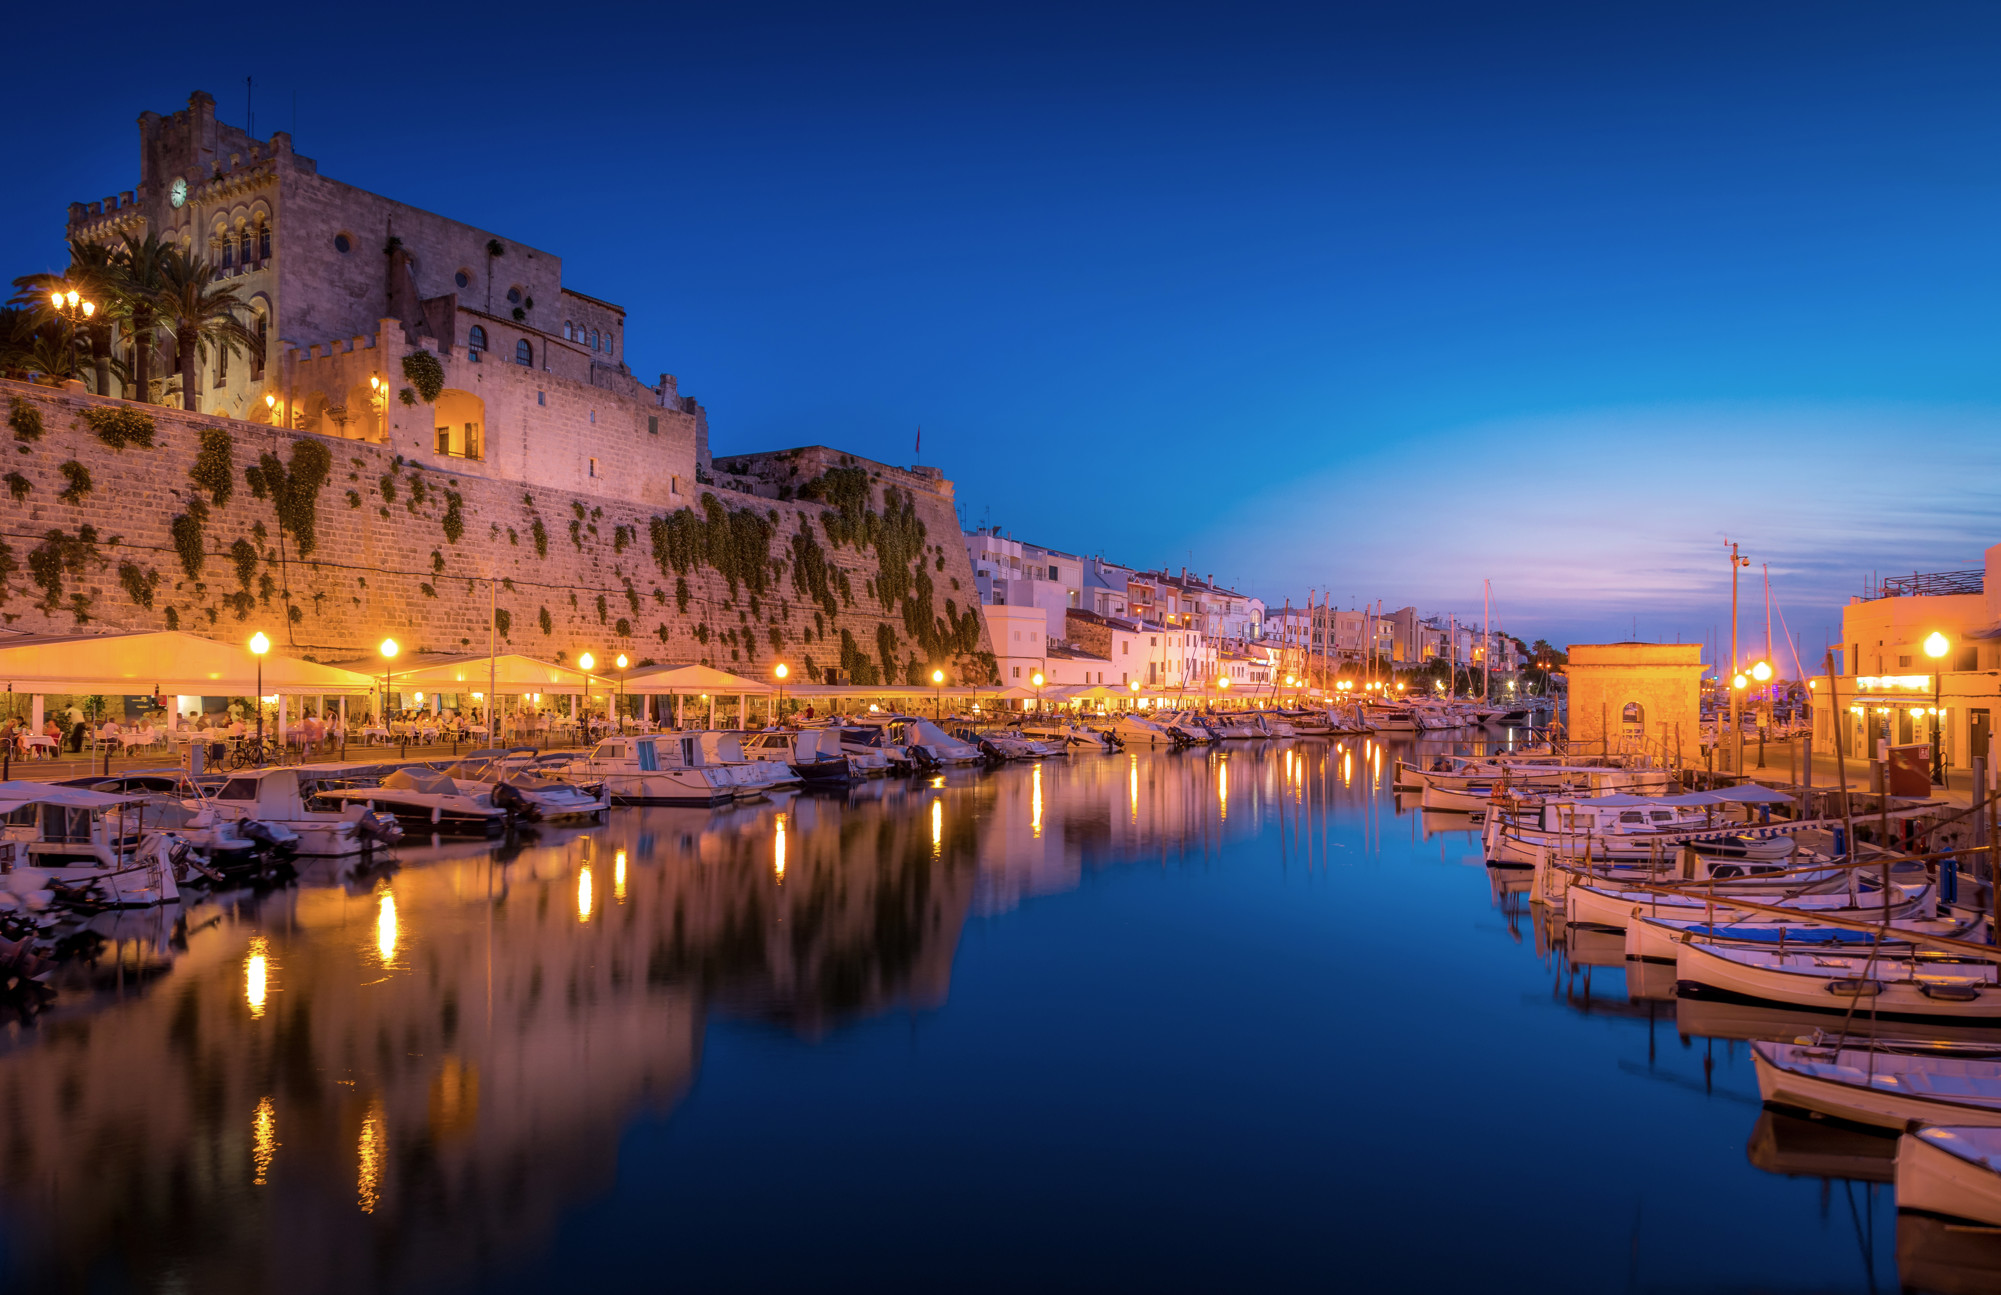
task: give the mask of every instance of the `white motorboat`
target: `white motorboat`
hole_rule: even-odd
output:
[[[2001,1021],[2001,985],[1992,959],[1922,950],[1843,954],[1755,949],[1692,942],[1682,944],[1677,952],[1675,991],[1678,997],[1717,997],[1837,1013],[1859,1012],[1876,1019]]]
[[[829,728],[769,729],[745,734],[739,743],[733,734],[703,734],[702,754],[709,763],[732,763],[739,759],[756,768],[753,777],[763,791],[802,785],[844,787],[854,779],[853,760],[843,752],[840,732]]]
[[[146,825],[144,795],[111,793],[18,780],[0,783],[0,849],[7,874],[21,868],[23,876],[4,888],[17,895],[53,889],[58,899],[110,907],[147,907],[179,901],[175,865],[193,852],[185,839]]]
[[[692,736],[686,749],[678,746],[679,734],[610,737],[568,767],[570,778],[600,782],[612,804],[714,806],[736,799],[739,785],[722,767],[702,765]],[[673,759],[662,759],[661,744],[676,742]],[[691,755],[696,758],[690,763],[682,757]]]
[[[552,824],[599,821],[608,815],[609,801],[601,792],[537,772],[535,762],[540,758],[534,748],[473,750],[445,771],[461,789],[480,792],[502,807],[512,794],[521,797],[535,818]]]
[[[359,770],[372,775],[377,766],[319,765],[248,770],[232,774],[208,801],[219,815],[277,825],[298,837],[298,853],[309,856],[340,857],[358,854],[373,846],[396,844],[405,834],[392,815],[374,813],[364,803],[322,793],[350,788],[355,780],[348,770]]]
[[[525,798],[511,809],[496,802],[480,782],[461,787],[450,775],[420,765],[392,769],[369,784],[358,778],[350,786],[325,788],[319,795],[329,801],[359,803],[374,811],[388,813],[409,832],[421,834],[487,836],[503,833],[510,817],[529,817]]]
[[[889,714],[873,714],[854,718],[845,727],[874,728],[883,732],[886,746],[898,746],[907,752],[913,763],[933,766],[978,764],[985,758],[976,746],[953,737],[931,721],[917,716]]]
[[[1898,1144],[1894,1179],[1898,1211],[1934,1215],[1954,1222],[1986,1228],[2001,1228],[2001,1130],[1981,1125],[1928,1126],[1904,1132]]]
[[[882,776],[894,771],[908,772],[913,766],[909,754],[901,747],[888,740],[887,734],[879,728],[855,726],[836,720],[825,725],[820,731],[833,739],[830,746],[827,736],[823,736],[816,750],[826,754],[839,754],[848,760],[850,777],[869,777]]]
[[[1753,1041],[1751,1051],[1762,1099],[1768,1105],[1872,1127],[1900,1130],[1912,1121],[2001,1127],[2001,1051],[1983,1046],[1931,1042],[1879,1043],[1859,1038],[1851,1043],[1823,1034],[1814,1042]]]
[[[1174,747],[1187,745],[1189,740],[1156,718],[1130,713],[1119,716],[1113,727],[1113,734],[1125,745]]]

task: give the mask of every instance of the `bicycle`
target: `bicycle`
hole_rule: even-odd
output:
[[[236,744],[229,757],[229,768],[236,769],[258,767],[277,762],[277,751],[274,745],[257,738],[247,738]]]

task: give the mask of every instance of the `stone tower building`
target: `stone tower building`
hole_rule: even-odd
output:
[[[104,392],[381,445],[408,459],[467,475],[520,480],[657,504],[686,504],[693,481],[709,467],[704,411],[665,374],[648,386],[626,364],[624,308],[564,287],[560,256],[323,176],[282,131],[261,140],[216,118],[214,97],[197,91],[180,113],[140,115],[139,179],[134,190],[69,208],[68,236],[104,244],[151,233],[205,257],[246,302],[262,354],[203,357],[195,393],[183,393],[167,341],[152,392]],[[419,351],[438,358],[445,384],[433,397],[404,362]]]

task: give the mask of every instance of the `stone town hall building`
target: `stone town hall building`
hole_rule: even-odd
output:
[[[626,364],[624,308],[565,287],[559,256],[321,175],[281,131],[262,141],[216,118],[214,97],[197,91],[180,113],[140,115],[139,179],[134,190],[69,208],[68,236],[101,243],[152,232],[206,257],[251,307],[250,328],[266,342],[262,355],[205,358],[198,403],[204,412],[374,443],[421,465],[670,507],[693,502],[693,481],[710,467],[705,412],[665,374],[648,386]],[[418,348],[439,356],[446,386],[435,402],[406,403],[403,358]],[[167,343],[152,398],[173,405],[180,386]]]

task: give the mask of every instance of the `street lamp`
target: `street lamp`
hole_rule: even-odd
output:
[[[1219,676],[1217,683],[1219,691],[1219,698],[1226,695],[1231,682],[1227,676]]]
[[[270,639],[261,631],[254,634],[248,642],[248,648],[256,659],[257,673],[257,739],[261,752],[263,735],[263,698],[261,678],[262,659],[270,647]]]
[[[382,723],[386,733],[389,721],[391,677],[391,664],[401,649],[393,638],[385,638],[379,646],[379,652],[385,662]],[[407,739],[404,754],[407,754]]]
[[[935,691],[935,706],[934,715],[936,720],[942,727],[942,687],[945,677],[943,669],[934,669],[931,676]]]
[[[53,307],[58,316],[69,324],[71,345],[69,351],[70,368],[68,376],[74,376],[77,365],[76,360],[77,341],[79,328],[92,319],[96,308],[96,303],[83,299],[75,289],[52,291],[51,298]]]
[[[789,673],[789,668],[785,663],[779,662],[774,669],[774,675],[778,683],[777,711],[774,723],[782,723],[783,695],[783,684]]]
[[[1137,697],[1141,690],[1141,683],[1137,680],[1132,680],[1129,685],[1131,691],[1134,695],[1134,701],[1137,702]]]
[[[1032,673],[1031,682],[1036,690],[1036,709],[1039,718],[1042,708],[1041,690],[1045,681],[1045,675],[1039,670]]]
[[[1934,683],[1934,703],[1931,709],[1931,784],[1938,786],[1945,786],[1942,747],[1942,715],[1939,707],[1942,679],[1941,671],[1942,659],[1950,652],[1951,643],[1941,632],[1933,631],[1922,643],[1925,654],[1937,663],[1932,672]],[[1974,794],[1978,799],[1979,789]]]
[[[589,686],[590,680],[589,673],[595,665],[595,657],[587,650],[579,658],[579,666],[584,674],[584,684],[581,732],[585,740],[589,740]]]
[[[624,702],[625,686],[625,673],[628,667],[628,657],[621,652],[615,659],[615,664],[620,673],[619,716],[619,733],[623,735]]]

